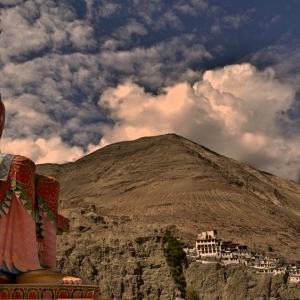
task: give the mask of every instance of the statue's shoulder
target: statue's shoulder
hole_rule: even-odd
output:
[[[11,164],[12,164],[12,160],[14,159],[15,155],[11,154],[8,154],[0,153],[0,181],[6,181],[7,179]]]

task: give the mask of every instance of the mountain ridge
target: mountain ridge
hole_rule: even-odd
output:
[[[133,141],[116,143],[98,150],[74,162],[61,165],[37,165],[37,171],[42,174],[52,175],[60,181],[61,187],[59,212],[71,220],[71,232],[58,238],[58,265],[65,272],[72,272],[100,282],[107,297],[114,295],[133,298],[131,282],[140,271],[142,281],[137,279],[135,290],[149,296],[148,288],[160,284],[162,289],[155,289],[152,299],[175,299],[176,295],[160,243],[160,237],[166,228],[172,228],[178,237],[187,245],[193,246],[198,233],[206,230],[217,229],[221,238],[248,245],[251,249],[273,256],[279,256],[290,262],[299,261],[300,231],[300,187],[297,183],[255,169],[245,164],[219,154],[177,135],[170,134],[152,137],[146,137]],[[131,273],[126,273],[130,265],[133,269]],[[163,290],[165,296],[159,296]],[[154,265],[160,266],[153,270]]]

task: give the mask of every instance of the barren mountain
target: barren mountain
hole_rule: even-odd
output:
[[[273,255],[283,256],[290,261],[299,260],[300,232],[300,186],[293,181],[277,177],[216,153],[202,146],[174,134],[159,136],[142,138],[134,141],[117,143],[105,147],[72,163],[62,165],[46,164],[37,166],[38,172],[56,177],[61,183],[60,205],[59,212],[70,219],[72,228],[70,234],[59,237],[58,266],[67,272],[72,272],[99,282],[104,296],[143,299],[174,299],[176,295],[176,287],[172,281],[161,249],[160,236],[163,230],[171,226],[177,230],[177,235],[189,245],[193,245],[198,232],[217,228],[220,238],[246,244],[252,249],[263,251],[272,251]]]

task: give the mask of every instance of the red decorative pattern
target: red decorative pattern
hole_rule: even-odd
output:
[[[63,299],[94,299],[92,300],[100,299],[100,290],[98,286],[94,285],[69,285],[71,286],[63,285],[35,285],[19,284],[1,285],[0,283],[0,299]]]
[[[59,182],[54,178],[46,175],[41,175],[39,178],[36,188],[36,196],[41,198],[43,199],[47,199],[47,202],[50,209],[54,212],[55,216],[57,215],[58,209],[58,196],[60,188]]]
[[[27,191],[28,197],[31,199],[32,203],[32,209],[35,209],[36,204],[35,201],[35,191],[34,187],[35,173],[35,164],[29,159],[25,157],[21,156],[15,156],[12,162],[9,174],[9,177],[7,181],[14,180],[22,184],[23,188]]]

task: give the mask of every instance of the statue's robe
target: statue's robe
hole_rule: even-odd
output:
[[[56,270],[56,235],[68,230],[68,220],[58,214],[58,206],[59,182],[55,179],[49,176],[41,175],[37,175],[35,169],[35,164],[28,158],[21,156],[5,155],[1,154],[0,161],[0,227],[0,276],[4,275],[8,278],[13,278],[15,275],[33,270],[44,269]]]

